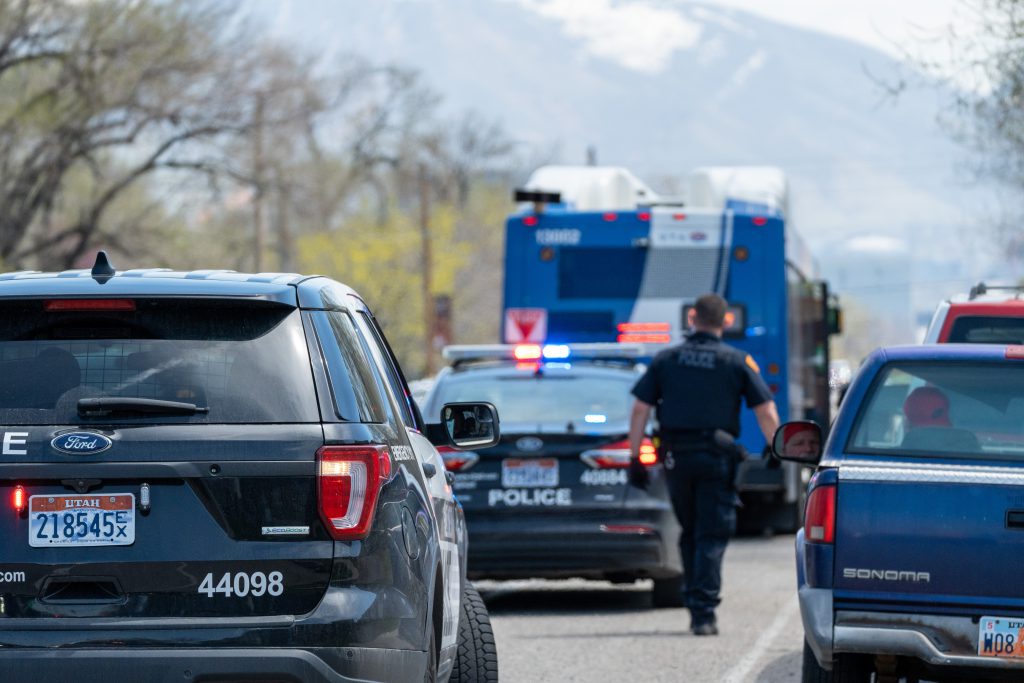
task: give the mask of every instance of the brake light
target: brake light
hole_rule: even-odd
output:
[[[336,540],[356,540],[364,538],[369,532],[373,519],[376,504],[382,485],[391,478],[392,470],[390,455],[385,445],[360,445],[356,446],[325,446],[317,450],[320,516],[331,536]]]
[[[437,449],[443,460],[447,471],[458,472],[468,470],[476,464],[479,460],[479,456],[477,453],[468,451],[461,451],[449,446],[439,446]]]
[[[1006,347],[1005,354],[1005,359],[1024,359],[1024,345],[1010,345]]]
[[[45,300],[43,309],[48,312],[91,311],[136,311],[135,301],[130,299],[59,299],[55,300]]]
[[[811,491],[806,504],[805,523],[805,538],[807,542],[815,543],[830,544],[834,543],[836,510],[836,487],[832,485],[821,485]]]
[[[27,499],[26,493],[24,487],[20,485],[16,485],[12,492],[11,501],[13,509],[18,513],[22,512],[26,509]]]
[[[586,451],[581,454],[581,459],[593,468],[602,469],[625,468],[629,466],[631,455],[628,440],[621,440],[596,449]],[[641,444],[639,458],[641,463],[647,466],[657,465],[658,459],[656,449],[650,439],[644,439]]]

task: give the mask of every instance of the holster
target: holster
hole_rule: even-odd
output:
[[[740,464],[749,457],[745,448],[737,442],[732,434],[722,429],[716,429],[713,433],[712,438],[717,452],[729,459],[731,470],[731,478],[734,490],[738,491],[741,472]]]

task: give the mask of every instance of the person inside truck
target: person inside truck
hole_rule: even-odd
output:
[[[976,452],[979,447],[977,437],[971,431],[954,427],[950,417],[950,402],[948,396],[938,387],[927,385],[916,388],[909,393],[903,404],[906,431],[901,444],[902,448],[910,450],[931,450]]]

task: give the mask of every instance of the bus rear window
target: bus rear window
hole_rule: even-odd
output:
[[[645,250],[634,248],[598,248],[564,247],[559,251],[558,296],[563,299],[635,299],[639,294],[646,256]]]

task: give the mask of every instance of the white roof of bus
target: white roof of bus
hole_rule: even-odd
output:
[[[689,190],[686,203],[691,206],[703,207],[724,208],[727,199],[765,205],[785,215],[788,214],[788,183],[782,168],[767,166],[742,166],[726,167],[701,167],[694,170],[689,176]]]
[[[570,166],[551,165],[541,167],[533,172],[526,184],[526,189],[560,192],[563,200],[579,211],[607,211],[635,209],[640,204],[649,202],[657,198],[656,193],[625,168],[606,166]]]

